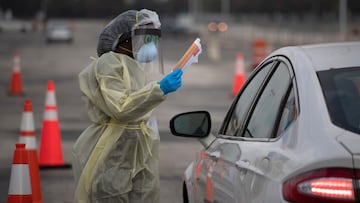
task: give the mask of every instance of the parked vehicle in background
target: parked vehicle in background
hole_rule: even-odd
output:
[[[68,22],[61,22],[53,23],[49,22],[51,23],[48,23],[46,33],[46,42],[49,43],[60,42],[73,43],[73,32]]]
[[[339,43],[286,47],[273,52],[253,71],[231,105],[220,129],[215,135],[210,133],[211,117],[207,111],[187,112],[174,116],[170,122],[171,133],[178,136],[198,138],[204,147],[184,172],[183,191],[184,202],[196,203],[205,202],[230,203],[257,203],[261,202],[272,203],[288,202],[295,203],[340,203],[360,202],[360,62],[359,58],[360,42]]]
[[[10,20],[8,20],[0,19],[0,33],[3,32],[19,32],[24,33],[28,32],[32,30],[31,23],[27,21],[14,19]]]

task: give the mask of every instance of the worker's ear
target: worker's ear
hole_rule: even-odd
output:
[[[127,43],[127,40],[126,40],[123,42],[117,45],[116,49],[114,51],[117,53],[119,53],[127,55],[132,58],[134,58],[133,56],[132,47],[132,43],[130,38]]]
[[[114,43],[112,48],[114,49],[112,50],[115,50],[120,46],[118,45],[128,42],[132,43],[131,42],[131,32],[124,32],[126,33],[121,33],[118,37]]]

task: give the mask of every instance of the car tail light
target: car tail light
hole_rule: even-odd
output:
[[[283,185],[283,193],[284,199],[290,202],[297,203],[346,203],[359,202],[359,197],[357,197],[357,193],[359,189],[359,180],[360,170],[354,172],[354,169],[336,168],[329,168],[327,169],[321,169],[304,173],[291,179],[286,181]],[[355,173],[357,175],[356,179]]]

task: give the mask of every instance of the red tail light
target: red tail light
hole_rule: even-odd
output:
[[[283,185],[283,193],[284,199],[290,202],[297,203],[347,203],[360,202],[356,194],[359,181],[355,178],[355,174],[353,169],[336,168],[330,168],[328,169],[322,169],[309,172],[302,174],[287,181]]]

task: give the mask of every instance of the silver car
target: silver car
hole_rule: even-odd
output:
[[[46,36],[46,41],[47,43],[60,42],[64,42],[69,43],[69,44],[73,42],[73,32],[69,25],[65,23],[53,23],[55,24],[50,24],[47,29]]]
[[[183,188],[184,202],[197,203],[209,202],[214,203],[305,203],[360,202],[360,42],[339,43],[286,47],[273,52],[253,71],[232,103],[219,131],[215,134],[211,132],[211,117],[207,111],[187,112],[174,116],[170,122],[171,132],[177,136],[198,138],[204,147],[189,165],[184,173]]]

